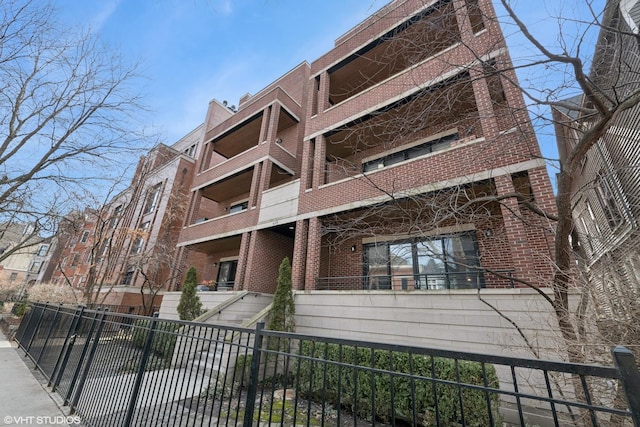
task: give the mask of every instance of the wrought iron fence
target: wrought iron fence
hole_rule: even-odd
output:
[[[616,366],[610,367],[526,359],[321,337],[264,330],[262,323],[255,329],[165,320],[106,311],[32,304],[15,335],[20,346],[49,380],[49,386],[61,395],[71,414],[77,414],[89,426],[224,425],[382,425],[499,426],[505,425],[608,426],[616,423],[640,426],[640,375],[633,356],[627,349],[620,347],[612,350]]]

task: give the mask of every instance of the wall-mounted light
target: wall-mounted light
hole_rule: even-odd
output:
[[[356,247],[357,246],[353,245],[351,247],[351,252],[355,252],[356,251]]]
[[[491,228],[487,228],[484,233],[486,237],[491,237],[493,234],[493,230]]]
[[[217,265],[217,264],[215,261],[212,265],[214,266],[212,267],[216,267]]]

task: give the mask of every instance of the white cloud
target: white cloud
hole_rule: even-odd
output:
[[[90,24],[90,30],[94,33],[98,33],[109,19],[114,14],[122,0],[112,0],[96,3],[102,6],[99,11],[92,17]]]

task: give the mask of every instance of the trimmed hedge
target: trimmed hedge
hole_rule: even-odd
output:
[[[489,411],[495,426],[503,425],[499,411],[499,397],[497,393],[490,393],[449,384],[436,384],[428,379],[434,378],[441,380],[481,386],[485,386],[497,389],[500,385],[493,365],[484,365],[484,373],[481,364],[476,362],[458,361],[458,373],[456,373],[456,361],[449,359],[381,350],[375,350],[307,341],[301,344],[301,354],[322,360],[316,361],[302,358],[300,362],[299,392],[314,400],[324,400],[336,406],[348,409],[361,418],[370,419],[374,415],[377,420],[388,423],[393,419],[414,422],[414,405],[417,422],[422,425],[457,426],[462,424],[464,412],[464,426],[491,426]],[[325,361],[338,362],[363,368],[341,365]],[[411,373],[413,378],[401,375]],[[460,405],[460,393],[462,398],[462,411]],[[439,419],[436,416],[436,402]]]

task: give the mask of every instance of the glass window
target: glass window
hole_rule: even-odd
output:
[[[476,281],[479,277],[477,273],[479,264],[476,254],[475,242],[470,235],[462,235],[443,239],[446,256],[446,263],[449,282],[449,287],[455,289],[478,288]]]
[[[474,233],[467,233],[457,235],[420,240],[383,243],[371,245],[365,245],[365,273],[368,278],[368,289],[407,289],[410,285],[423,289],[465,289],[483,287],[484,283],[480,268],[475,237]]]
[[[143,214],[147,214],[153,212],[157,206],[160,197],[161,183],[158,183],[149,190],[145,203],[145,207],[143,213]]]
[[[456,141],[459,137],[457,133],[456,133],[433,140],[408,148],[404,150],[389,154],[383,157],[365,162],[362,166],[362,171],[367,172],[375,170],[407,160],[413,159],[423,155],[442,150],[450,147],[452,141]]]
[[[41,266],[41,262],[37,261],[33,262],[29,270],[30,273],[39,273]]]
[[[82,235],[80,243],[86,243],[88,239],[89,235],[89,231],[88,230],[84,230]]]
[[[597,175],[595,186],[598,201],[604,213],[610,227],[610,228],[614,229],[623,222],[623,218],[618,207],[617,203],[610,185],[603,171],[600,171]]]
[[[444,256],[441,239],[431,240],[421,241],[416,244],[417,249],[418,265],[417,287],[424,289],[446,289],[447,285],[446,280],[446,272]]]
[[[110,225],[111,228],[115,228],[118,223],[120,216],[122,212],[122,205],[120,205],[116,207],[115,206],[112,216],[111,220]]]
[[[41,257],[43,256],[47,256],[45,255],[47,254],[49,249],[49,245],[41,245],[36,255]]]
[[[230,206],[229,211],[229,213],[234,213],[243,211],[248,209],[248,201],[246,201],[241,203],[235,204]]]
[[[124,286],[130,285],[132,282],[133,277],[135,269],[132,267],[130,267],[126,272],[123,277],[122,283],[120,283]]]
[[[389,252],[390,276],[392,278],[388,284],[388,288],[401,289],[407,289],[407,285],[409,282],[413,283],[414,272],[413,261],[413,244],[409,242],[407,243],[399,243],[389,245]]]

